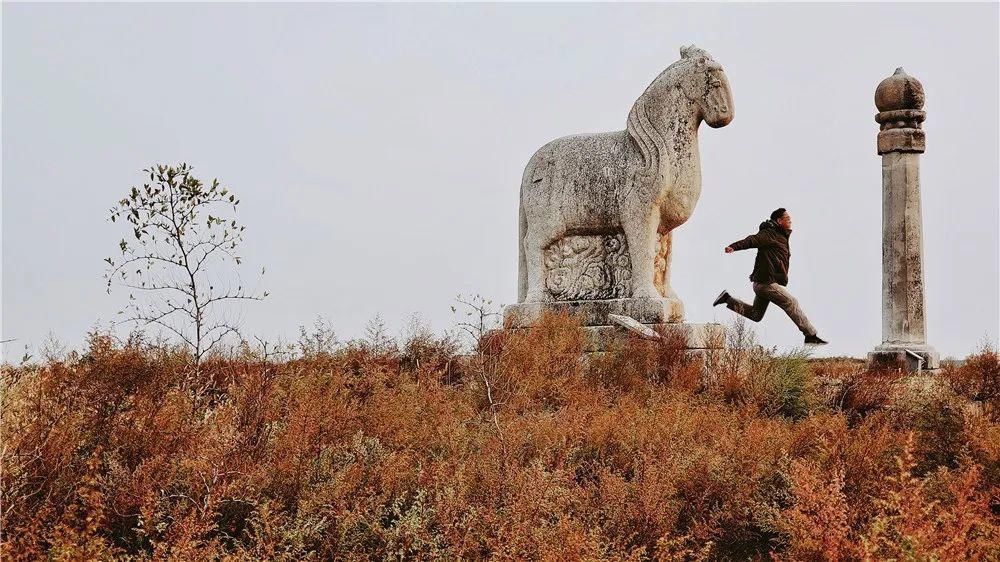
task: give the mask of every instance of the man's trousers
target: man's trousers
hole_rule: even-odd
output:
[[[798,301],[790,294],[786,288],[776,283],[765,284],[752,282],[755,298],[752,306],[730,296],[727,308],[755,322],[759,322],[763,317],[769,303],[773,303],[782,309],[796,325],[805,336],[816,336],[816,331],[799,305]]]

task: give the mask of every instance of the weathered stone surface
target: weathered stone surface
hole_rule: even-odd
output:
[[[883,156],[883,342],[897,344],[923,344],[926,340],[924,282],[922,252],[923,248],[922,239],[919,173],[919,154],[892,152]]]
[[[600,299],[627,298],[631,291],[631,267],[623,234],[613,235],[567,236],[549,245],[544,251],[545,277],[545,288],[554,300],[565,301]]]
[[[684,323],[642,325],[658,335],[662,333],[668,344],[682,344],[677,347],[686,351],[687,356],[703,359],[709,354],[725,349],[725,328],[721,324],[709,323],[702,324]],[[622,346],[630,338],[640,337],[647,339],[620,325],[604,325],[581,327],[587,339],[584,350],[587,353],[602,353]],[[515,331],[527,328],[510,328]]]
[[[879,365],[900,367],[912,372],[938,369],[940,365],[940,358],[938,352],[931,346],[924,344],[884,344],[875,348],[868,356],[869,361]]]
[[[919,154],[924,152],[925,134],[920,128],[925,116],[923,111],[924,95],[922,84],[899,68],[893,75],[882,82],[876,91],[876,104],[880,112],[875,119],[882,125],[878,137],[878,152],[882,156],[883,219],[883,267],[882,278],[883,344],[869,354],[870,361],[905,366],[911,371],[939,368],[938,354],[926,342],[922,228],[919,173]]]
[[[632,318],[627,316],[612,314],[608,315],[610,321],[637,336],[645,339],[661,341],[662,339],[661,335],[648,326],[640,323]]]
[[[924,153],[926,145],[926,138],[923,130],[912,128],[901,128],[897,129],[886,130],[879,134],[877,141],[877,149],[879,154],[898,153]]]
[[[925,102],[925,95],[923,86],[917,79],[907,74],[902,67],[898,67],[892,75],[884,80],[877,86],[875,94],[875,102],[877,109],[881,112],[912,109],[922,109]]]
[[[512,328],[525,327],[535,324],[546,310],[558,313],[568,313],[580,315],[582,325],[587,326],[612,325],[610,314],[628,316],[643,324],[679,323],[683,317],[683,305],[679,300],[663,298],[629,298],[598,300],[549,302],[551,303],[527,302],[508,306],[504,312],[505,325]]]
[[[896,69],[894,74],[880,83],[875,94],[876,105],[880,112],[874,117],[881,127],[877,139],[877,153],[883,155],[891,152],[912,153],[923,153],[925,149],[925,134],[921,127],[926,115],[922,109],[925,99],[923,88],[919,81],[908,75],[901,67]]]
[[[701,180],[697,133],[702,120],[714,127],[723,127],[733,119],[732,95],[723,68],[704,51],[693,47],[681,48],[681,58],[661,73],[632,106],[624,131],[562,137],[545,145],[532,156],[524,171],[520,194],[518,303],[504,309],[505,324],[510,330],[533,326],[546,311],[578,314],[591,341],[587,352],[598,353],[631,334],[658,340],[660,329],[682,339],[692,353],[721,347],[725,339],[720,325],[683,324],[684,306],[670,286],[672,231],[690,218],[700,194]]]
[[[644,323],[679,321],[676,311],[683,312],[669,283],[671,232],[690,218],[700,194],[701,180],[697,133],[702,120],[714,127],[725,126],[733,117],[732,97],[723,68],[701,49],[681,48],[681,59],[668,67],[650,85],[630,109],[625,131],[563,137],[546,144],[531,157],[525,169],[520,193],[519,272],[518,304],[510,308],[509,315],[533,314],[543,302],[555,305],[591,300],[607,301],[628,299],[677,301],[648,321],[611,305],[615,313],[624,313]],[[606,323],[606,319],[595,313],[592,320]]]
[[[698,324],[690,323],[678,324],[654,324],[650,328],[663,333],[669,341],[685,342],[684,349],[704,351],[722,349],[725,339],[725,328],[720,324]],[[630,337],[630,331],[620,326],[589,326],[583,328],[588,338],[588,345],[585,351],[592,352],[605,351],[622,342]]]

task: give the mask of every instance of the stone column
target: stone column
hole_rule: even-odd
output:
[[[926,335],[921,206],[920,202],[919,159],[925,148],[925,133],[921,127],[926,115],[922,109],[925,101],[923,86],[899,67],[893,75],[880,83],[875,94],[875,102],[879,112],[875,117],[880,126],[876,150],[882,157],[883,225],[882,313],[883,321],[883,343],[868,356],[874,362],[904,364],[911,370],[936,369],[939,363],[938,353],[926,343]]]

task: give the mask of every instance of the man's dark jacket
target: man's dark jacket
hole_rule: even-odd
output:
[[[787,286],[790,254],[789,241],[790,232],[780,226],[772,220],[766,220],[760,224],[759,232],[729,245],[736,251],[752,248],[758,249],[753,270],[750,277],[751,281],[764,284],[777,283],[783,286]]]

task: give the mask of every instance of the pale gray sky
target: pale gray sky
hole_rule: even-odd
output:
[[[103,257],[114,255],[122,226],[106,222],[107,211],[153,162],[189,162],[202,179],[217,177],[242,197],[241,218],[248,226],[244,255],[252,267],[267,266],[268,301],[246,306],[244,328],[250,334],[295,339],[298,326],[325,315],[343,339],[362,334],[364,324],[378,312],[395,333],[416,312],[439,331],[452,325],[452,297],[475,292],[507,304],[516,300],[517,191],[525,162],[540,145],[561,135],[623,129],[630,105],[652,79],[679,56],[678,46],[695,43],[723,65],[732,85],[736,118],[727,128],[701,130],[703,193],[694,215],[675,235],[674,286],[686,304],[689,322],[730,321],[732,312],[710,305],[722,287],[748,299],[753,252],[723,256],[723,246],[752,232],[773,207],[785,206],[795,215],[790,286],[830,344],[822,355],[862,355],[881,341],[881,161],[875,153],[874,88],[899,65],[923,82],[927,95],[927,150],[922,165],[928,340],[944,355],[966,355],[986,338],[996,343],[998,321],[998,5],[957,5],[358,5],[162,4],[36,5],[3,3],[2,331],[9,360],[20,356],[26,343],[37,347],[49,331],[73,347],[96,322],[112,319],[125,293],[105,294]],[[773,309],[758,327],[762,342],[787,350],[802,340],[783,313]]]

